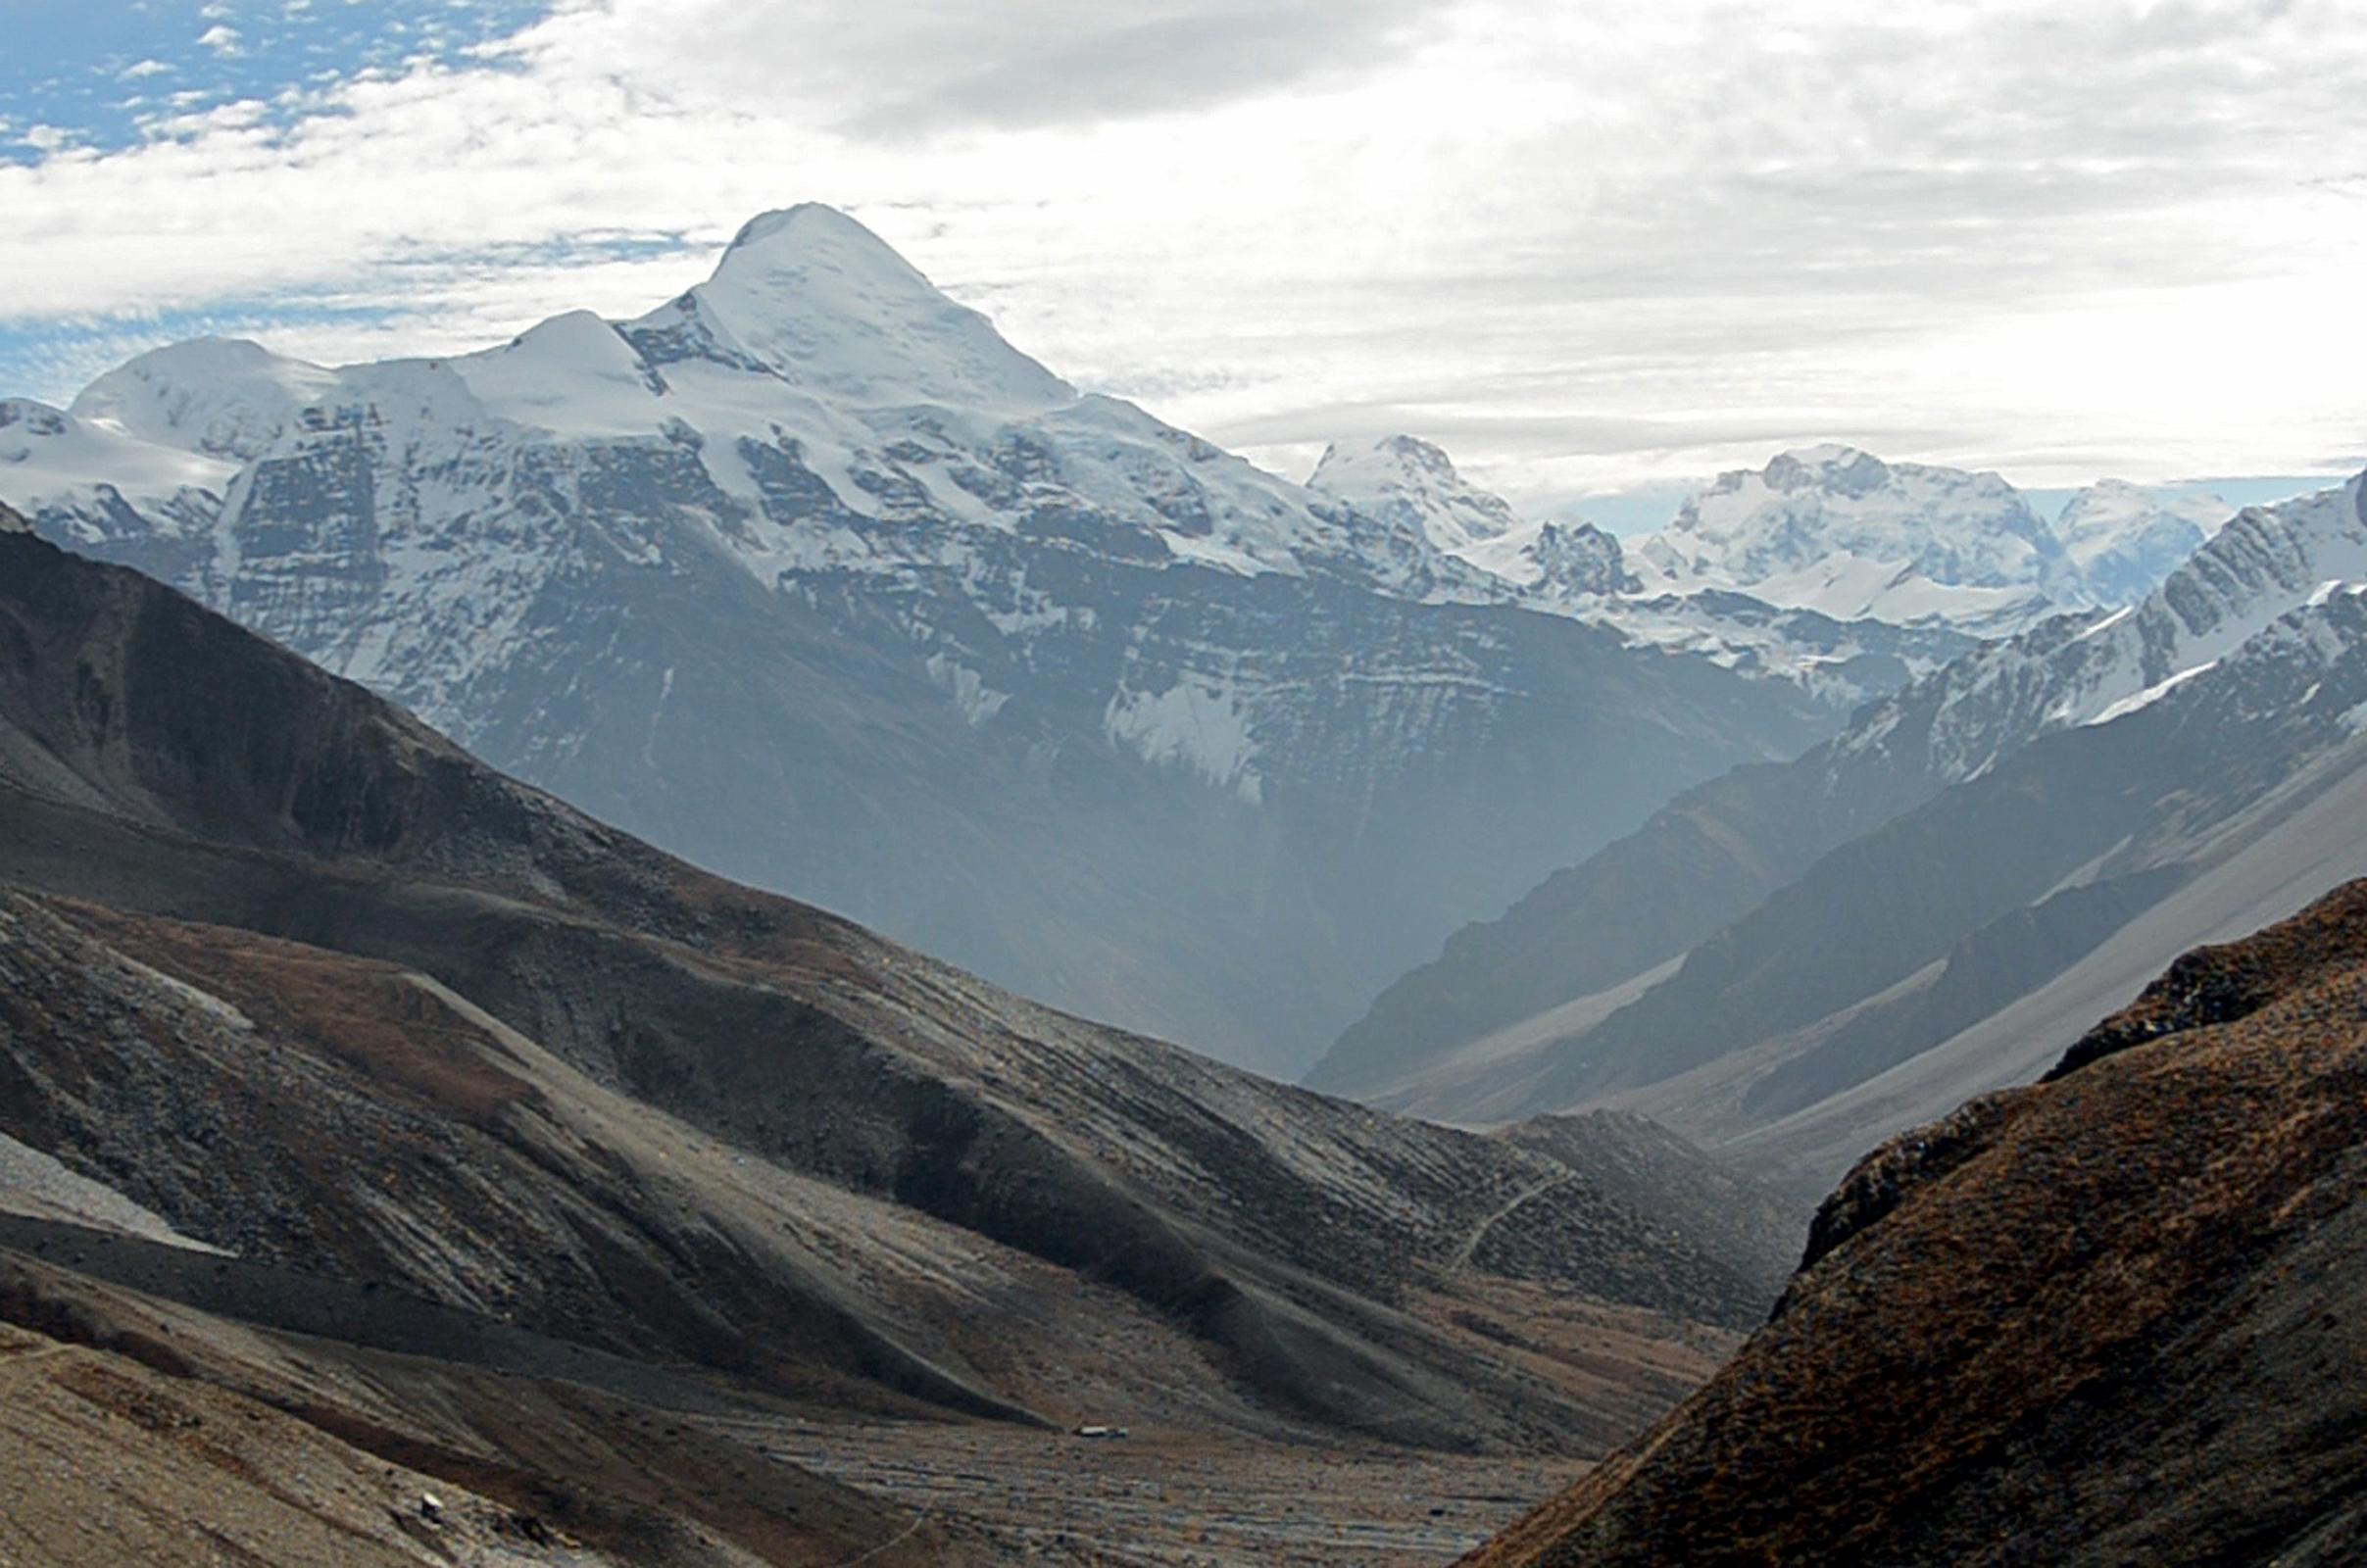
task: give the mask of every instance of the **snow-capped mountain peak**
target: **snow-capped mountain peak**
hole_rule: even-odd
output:
[[[2213,495],[2174,496],[2116,479],[2103,479],[2071,498],[2055,521],[2055,531],[2096,597],[2105,605],[2131,604],[2144,597],[2223,527],[2236,509]]]
[[[1507,502],[1464,480],[1441,447],[1412,435],[1397,434],[1369,440],[1336,442],[1327,447],[1307,481],[1308,487],[1334,497],[1373,516],[1421,531],[1442,551],[1459,555],[1484,542],[1518,530],[1521,522]]]
[[[142,354],[87,385],[68,410],[78,421],[161,446],[240,463],[258,457],[297,410],[333,394],[337,379],[335,371],[273,353],[251,340],[209,337],[169,345]]]
[[[665,384],[616,326],[588,311],[573,311],[546,319],[504,346],[458,358],[449,365],[488,412],[521,424],[578,436],[651,435],[663,428]]]
[[[2090,604],[2077,569],[2048,526],[1999,474],[1882,460],[1851,446],[1822,445],[1782,453],[1760,469],[1728,471],[1686,502],[1670,524],[1630,551],[1648,585],[1682,592],[1707,588],[1742,590],[1772,603],[1849,619],[1871,616],[1905,624],[1947,624],[1979,631],[2012,630],[2056,611]]]
[[[1076,401],[1075,389],[1004,340],[984,316],[955,302],[863,224],[831,208],[810,203],[759,216],[741,228],[709,279],[634,326],[666,326],[677,314],[694,314],[720,345],[754,360],[791,384],[839,401],[874,405],[933,403],[1012,413],[1052,408]]]
[[[1873,494],[1895,478],[1891,466],[1870,453],[1848,445],[1826,443],[1777,454],[1760,474],[1768,488],[1786,492],[1815,488],[1849,497]],[[1721,477],[1742,480],[1748,470]]]
[[[1575,600],[1593,600],[1634,586],[1623,568],[1621,547],[1615,538],[1585,521],[1536,523],[1522,518],[1506,501],[1465,479],[1442,448],[1417,436],[1398,435],[1329,445],[1307,480],[1308,489],[1338,501],[1395,532],[1423,538],[1439,552],[1498,578],[1538,609],[1564,610]]]

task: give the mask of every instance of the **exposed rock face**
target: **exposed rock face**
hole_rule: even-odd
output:
[[[0,1133],[115,1191],[190,1240],[236,1250],[250,1265],[406,1295],[632,1364],[684,1364],[779,1396],[1069,1423],[1108,1414],[1258,1431],[1320,1429],[1462,1448],[1611,1439],[1677,1393],[1681,1379],[1645,1367],[1557,1389],[1550,1360],[1501,1363],[1506,1293],[1538,1290],[1630,1317],[1747,1323],[1771,1293],[1765,1269],[1547,1152],[1367,1112],[1025,1003],[827,914],[713,878],[487,769],[411,717],[149,581],[16,534],[0,540]],[[1064,1347],[1117,1346],[1068,1365]]]
[[[1612,594],[1634,589],[1637,580],[1625,569],[1622,548],[1614,537],[1586,522],[1570,524],[1549,522],[1540,525],[1524,554],[1536,565],[1538,586],[1547,594],[1566,597]]]
[[[2353,884],[2253,940],[2194,955],[2078,1047],[2049,1083],[1994,1097],[1871,1155],[1827,1205],[1810,1257],[1772,1320],[1703,1393],[1571,1491],[1467,1560],[1475,1565],[1807,1563],[1927,1564],[2238,1562],[2346,1564],[2367,1550],[2357,1481],[2367,1454],[2351,1371],[2367,1353],[2367,1164],[2360,1155],[2367,1125],[2367,886]]]
[[[479,355],[325,369],[222,341],[164,348],[100,378],[66,412],[17,404],[0,429],[0,490],[57,543],[139,567],[411,710],[499,766],[701,863],[839,910],[1041,999],[1282,1074],[1299,1073],[1378,987],[1535,879],[1634,825],[1670,795],[1738,761],[1792,755],[1853,703],[1507,604],[1504,587],[1394,514],[1381,517],[1272,476],[1122,402],[1078,393],[841,215],[804,207],[752,221],[706,283],[629,322],[570,313]]]

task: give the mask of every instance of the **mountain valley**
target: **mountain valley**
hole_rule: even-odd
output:
[[[0,1378],[21,1461],[0,1472],[0,1559],[839,1567],[859,1562],[1395,1565],[1608,1562],[2344,1560],[2359,1544],[2341,1384],[2351,1245],[2348,1102],[2367,834],[2367,477],[2262,507],[2102,479],[2047,514],[2002,476],[1815,444],[1715,477],[1642,536],[1516,509],[1417,435],[1333,440],[1300,484],[1043,368],[844,214],[809,204],[746,223],[704,283],[629,320],[573,311],[482,352],[327,368],[214,337],[143,353],[61,407],[1,404],[0,533]]]
[[[1019,1462],[1073,1427],[1122,1425],[1220,1477],[1281,1451],[1402,1470],[1400,1454],[1490,1453],[1559,1465],[1603,1450],[1681,1396],[1773,1297],[1784,1262],[1740,1215],[1775,1205],[1666,1135],[1613,1120],[1497,1140],[1368,1112],[1033,1005],[819,911],[717,881],[486,769],[410,717],[127,569],[80,561],[19,530],[0,535],[0,1135],[6,1299],[45,1400],[104,1379],[121,1398],[269,1411],[272,1448],[382,1488],[370,1454],[437,1479],[472,1532],[555,1530],[635,1561],[831,1561],[855,1541],[922,1560],[1004,1560],[994,1532],[1058,1525],[908,1511],[821,1475],[868,1476],[899,1430],[943,1427],[989,1465]],[[252,1516],[313,1530],[346,1517],[281,1501]],[[630,1431],[658,1423],[711,1436],[636,1450]],[[775,1472],[765,1454],[801,1431],[814,1467]],[[758,1490],[695,1482],[715,1465],[777,1477]],[[1390,1528],[1435,1539],[1430,1514]]]
[[[2360,480],[2239,516],[2137,606],[2058,619],[1972,654],[1858,712],[1842,734],[1783,767],[1748,767],[1677,799],[1637,835],[1548,880],[1501,920],[1457,935],[1439,961],[1393,986],[1309,1081],[1422,1113],[1485,1122],[1598,1102],[1638,1108],[1802,1192],[1822,1190],[1869,1144],[2042,1067],[2044,1055],[2190,945],[2240,936],[2367,868],[2348,854],[2363,660],[2356,581],[2367,559]]]

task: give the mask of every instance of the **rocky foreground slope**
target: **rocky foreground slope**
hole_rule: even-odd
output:
[[[8,530],[0,536],[0,1125],[4,1256],[72,1276],[26,1287],[14,1322],[109,1349],[147,1312],[205,1314],[209,1345],[259,1333],[325,1336],[356,1357],[429,1357],[443,1379],[565,1380],[635,1408],[718,1398],[1049,1428],[1108,1421],[1291,1440],[1535,1450],[1606,1446],[1681,1393],[1722,1332],[1762,1311],[1773,1271],[1690,1219],[1707,1173],[1682,1145],[1657,1146],[1637,1181],[1632,1134],[1603,1154],[1618,1183],[1588,1174],[1581,1152],[1432,1128],[1268,1083],[1172,1048],[1042,1009],[819,911],[709,877],[483,767],[410,717],[142,577]],[[401,1427],[405,1454],[481,1450],[546,1476],[500,1433],[436,1403],[452,1428]],[[132,1292],[155,1306],[72,1307],[88,1291]],[[1530,1320],[1542,1302],[1578,1327],[1556,1340]],[[376,1432],[341,1395],[331,1431]],[[230,1386],[266,1388],[258,1349]]]
[[[1473,1566],[1687,1564],[2354,1563],[2367,1553],[2367,1434],[2357,1396],[2367,1332],[2367,884],[2354,883],[2251,939],[2183,956],[2136,1002],[2081,1038],[2043,1084],[1987,1097],[1868,1155],[1822,1207],[1803,1266],[1768,1324],[1710,1385],[1650,1434],[1467,1561]]]

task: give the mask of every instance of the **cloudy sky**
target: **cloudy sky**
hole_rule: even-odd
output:
[[[806,199],[845,207],[1053,368],[1296,473],[1333,437],[1414,430],[1529,506],[1676,481],[1813,439],[1849,439],[1890,456],[1998,467],[2022,483],[2331,472],[2367,462],[2367,0],[2054,0],[2021,3],[1392,0],[0,0],[0,390],[63,400],[98,369],[155,342],[215,330],[330,361],[477,347],[567,307],[635,314],[699,277],[747,216]]]

